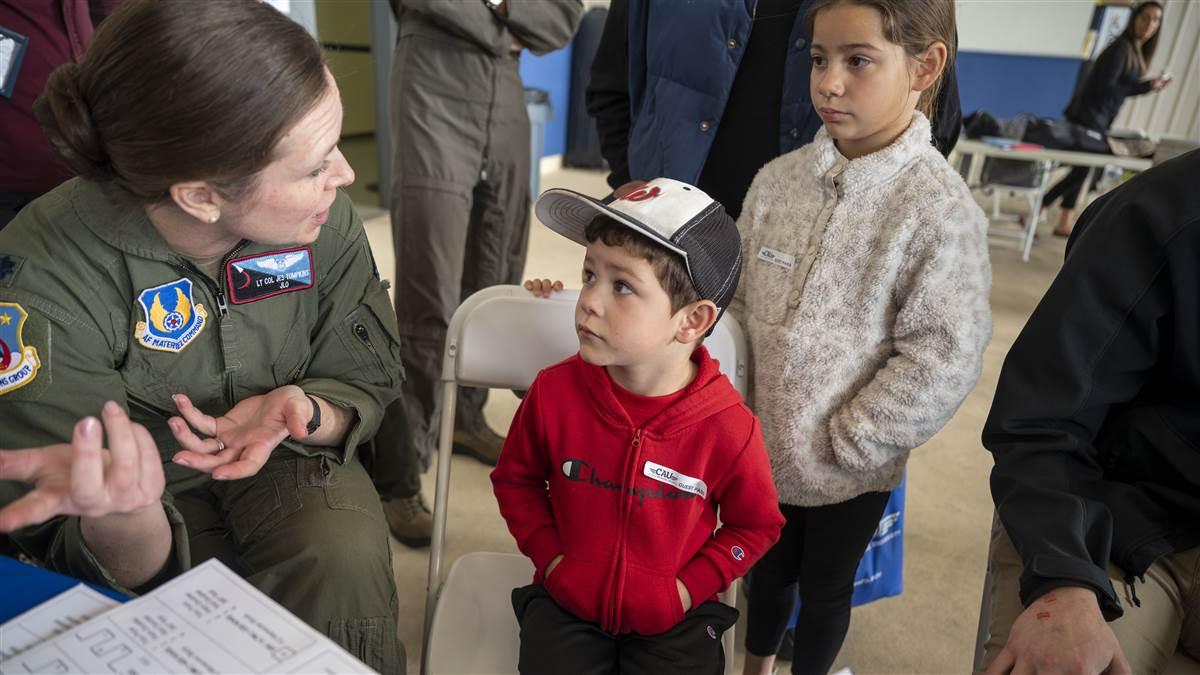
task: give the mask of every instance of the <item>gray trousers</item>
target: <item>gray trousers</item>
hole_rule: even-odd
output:
[[[397,41],[392,73],[393,183],[391,213],[396,266],[395,303],[407,376],[399,403],[388,410],[389,417],[400,412],[423,465],[427,467],[436,442],[441,412],[441,365],[448,324],[459,303],[479,289],[498,284],[519,283],[523,274],[529,231],[530,128],[516,57],[496,57],[465,48],[460,41],[440,41],[426,35],[408,35]],[[487,390],[459,389],[455,428],[476,430],[485,424],[482,411]],[[408,441],[378,434],[375,480],[388,481],[389,461],[401,462],[402,448],[389,453],[388,444],[402,445]]]

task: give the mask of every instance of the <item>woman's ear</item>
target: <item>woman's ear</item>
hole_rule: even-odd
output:
[[[948,49],[945,43],[939,41],[933,43],[923,52],[916,57],[916,70],[912,85],[912,92],[922,92],[934,85],[944,70],[948,61]]]
[[[169,189],[169,194],[173,202],[182,210],[198,220],[209,223],[214,223],[221,218],[221,207],[226,203],[216,191],[205,181],[189,181],[172,184]]]
[[[684,319],[677,331],[675,337],[677,341],[686,344],[693,343],[704,336],[716,321],[718,317],[719,311],[714,303],[708,300],[700,300],[681,308],[680,313],[684,313]]]

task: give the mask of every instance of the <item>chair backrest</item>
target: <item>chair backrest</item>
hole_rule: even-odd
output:
[[[530,386],[539,371],[576,353],[579,347],[574,318],[578,290],[568,290],[555,294],[549,299],[535,297],[528,291],[518,286],[495,286],[479,291],[464,301],[455,313],[449,327],[442,372],[443,381],[452,381],[461,386],[525,389]],[[735,319],[726,313],[704,342],[712,357],[719,361],[721,371],[729,378],[737,390],[745,396],[748,372],[744,333]]]

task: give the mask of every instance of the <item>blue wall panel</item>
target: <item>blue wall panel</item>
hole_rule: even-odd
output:
[[[572,44],[568,43],[565,48],[542,56],[536,56],[527,51],[522,54],[520,64],[520,72],[525,86],[543,89],[549,92],[552,111],[551,118],[546,126],[543,152],[543,156],[559,155],[565,153],[566,133],[566,119],[570,87],[571,53]]]
[[[1061,118],[1073,90],[1081,62],[1080,58],[1050,57],[961,51],[958,55],[958,82],[964,115],[981,108],[998,118],[1010,117],[1020,113],[1030,113],[1044,117]]]
[[[958,54],[958,73],[960,93],[964,115],[981,108],[998,117],[1009,117],[1021,113],[1032,113],[1039,116],[1060,118],[1071,94],[1081,61],[1077,58],[1053,57],[963,51]],[[567,106],[570,88],[571,44],[567,48],[539,57],[526,52],[521,57],[520,71],[526,86],[545,89],[551,94],[552,117],[545,130],[544,156],[558,155],[565,151]]]

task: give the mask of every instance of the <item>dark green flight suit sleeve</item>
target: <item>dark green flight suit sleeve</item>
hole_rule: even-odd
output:
[[[513,35],[517,37],[525,47],[535,54],[541,55],[563,48],[573,37],[581,19],[583,7],[579,0],[506,0],[508,7],[508,16],[502,18]]]
[[[319,316],[312,340],[312,359],[305,374],[296,384],[310,394],[355,411],[358,419],[348,432],[342,445],[332,456],[343,463],[349,459],[357,446],[370,440],[378,428],[385,408],[399,396],[399,389],[404,376],[399,354],[399,337],[394,311],[385,285],[379,278],[362,222],[344,192],[340,192],[331,210],[327,236],[336,238],[342,245],[332,247],[334,258],[323,273],[318,259]]]
[[[503,56],[511,51],[512,39],[507,28],[489,8],[480,0],[399,0],[400,16],[409,11],[419,13],[424,20],[459,38],[472,42],[483,50],[496,56]]]
[[[496,56],[506,56],[511,50],[514,36],[533,53],[541,55],[562,48],[573,36],[582,15],[582,3],[578,0],[507,0],[507,16],[502,16],[490,9],[480,0],[399,0],[400,10],[417,12],[427,21],[456,36],[474,43],[485,51]]]
[[[4,447],[10,449],[29,448],[70,441],[74,424],[82,417],[98,414],[104,402],[110,399],[127,408],[124,385],[113,356],[124,348],[114,349],[114,342],[122,339],[114,329],[117,314],[109,314],[83,284],[78,285],[47,268],[62,270],[64,264],[34,251],[8,286],[0,289],[0,310],[14,315],[17,305],[28,314],[20,330],[24,346],[35,348],[40,365],[35,375],[22,386],[0,393],[0,422],[4,429]],[[58,517],[36,526],[26,528],[10,535],[17,545],[27,554],[55,571],[132,595],[133,590],[121,586],[99,562],[83,538],[78,517]],[[174,553],[159,580],[190,567],[188,539],[181,514],[174,508],[170,495],[163,493],[163,505],[174,534]],[[32,486],[0,480],[0,504],[8,504],[29,491]],[[64,298],[63,304],[49,301],[46,297]],[[0,238],[0,247],[11,240]],[[69,312],[63,305],[76,308]],[[26,289],[40,289],[36,294]]]

